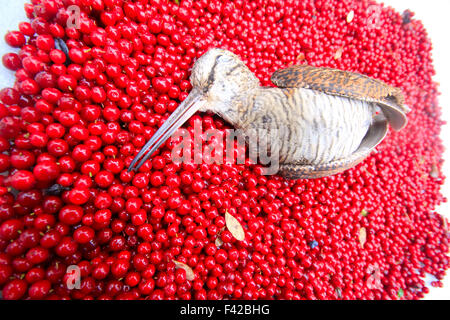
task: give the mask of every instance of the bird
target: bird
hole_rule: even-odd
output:
[[[362,74],[337,69],[300,64],[277,70],[271,75],[271,81],[276,86],[261,86],[260,81],[237,55],[225,49],[213,48],[207,51],[196,60],[192,68],[190,78],[192,88],[188,96],[169,117],[144,146],[130,164],[128,171],[138,170],[151,155],[180,127],[196,112],[209,112],[217,115],[237,129],[249,134],[258,129],[271,130],[276,128],[278,140],[277,144],[279,160],[278,174],[287,179],[314,179],[337,174],[349,169],[363,161],[387,135],[389,125],[397,132],[407,125],[407,114],[411,109],[405,105],[404,96],[400,88],[390,86],[381,81]]]

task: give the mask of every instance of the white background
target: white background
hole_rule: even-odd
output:
[[[443,118],[450,124],[450,40],[449,34],[450,30],[450,0],[431,0],[427,1],[419,0],[383,0],[385,4],[394,7],[397,11],[401,12],[406,9],[410,9],[416,13],[415,18],[422,20],[428,32],[433,44],[433,55],[435,68],[437,72],[435,80],[441,84],[440,89],[442,94],[440,97],[440,104],[443,109]],[[19,21],[27,21],[24,11],[23,5],[27,0],[0,0],[1,19],[0,20],[0,38],[9,30],[17,30]],[[450,276],[447,276],[444,282],[444,288],[431,288],[431,292],[427,295],[426,299],[443,299],[450,300]],[[450,135],[450,125],[446,125],[443,128],[441,135],[447,148],[443,158],[447,159],[444,165],[444,171],[449,178],[450,176],[450,141],[448,138]],[[13,73],[0,66],[0,88],[9,87],[13,84],[14,78]],[[14,51],[4,43],[3,39],[0,39],[0,57],[5,53]],[[437,211],[449,218],[450,203],[445,203]],[[442,192],[447,198],[450,194],[450,179],[447,179],[447,183],[442,187]]]

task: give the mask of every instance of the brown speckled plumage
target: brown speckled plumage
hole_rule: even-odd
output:
[[[351,168],[363,161],[384,138],[388,131],[388,126],[387,121],[377,121],[370,129],[368,133],[357,150],[347,158],[337,160],[321,165],[288,164],[281,164],[279,173],[287,179],[302,179],[319,178],[336,174]]]
[[[408,108],[403,105],[404,99],[401,91],[382,82],[363,75],[335,69],[299,65],[276,71],[272,77],[272,82],[279,88],[261,87],[258,80],[238,57],[230,52],[220,49],[211,49],[201,57],[194,65],[191,76],[193,89],[188,97],[169,118],[141,151],[130,166],[129,170],[133,169],[139,159],[138,167],[180,126],[196,111],[216,113],[236,128],[242,130],[247,137],[252,135],[255,129],[277,130],[278,134],[276,142],[279,152],[279,174],[289,179],[317,178],[335,174],[348,169],[363,161],[384,138],[388,130],[388,123],[398,131],[406,125]]]
[[[403,105],[404,101],[404,97],[400,89],[388,85],[383,82],[361,74],[331,68],[321,67],[316,67],[308,65],[297,65],[287,68],[278,70],[272,74],[271,80],[277,87],[302,87],[320,91],[331,94],[341,95],[357,99],[369,100],[373,101],[378,100],[393,99],[396,104]]]
[[[300,87],[324,92],[324,93],[346,97],[371,102],[376,102],[382,107],[395,130],[400,130],[405,126],[407,121],[405,115],[410,109],[404,105],[404,96],[401,90],[398,88],[390,86],[379,80],[360,74],[331,68],[321,67],[316,67],[308,65],[296,65],[288,68],[278,70],[272,74],[271,80],[276,86],[285,88],[290,87]]]

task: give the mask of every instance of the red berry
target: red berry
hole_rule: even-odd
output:
[[[26,292],[27,288],[27,285],[25,281],[19,279],[15,279],[8,283],[3,287],[2,294],[3,299],[8,300],[17,300],[23,297]]]
[[[449,265],[446,222],[433,211],[444,199],[439,190],[444,178],[441,172],[442,144],[439,137],[441,122],[431,56],[431,46],[421,23],[407,10],[401,15],[374,3],[369,9],[381,12],[376,22],[368,9],[354,1],[299,1],[278,3],[259,1],[181,1],[180,6],[172,1],[70,0],[45,0],[24,5],[29,22],[20,23],[19,30],[8,33],[4,39],[21,50],[3,56],[3,66],[15,71],[16,85],[0,90],[0,203],[0,289],[5,299],[384,299],[419,299],[429,292],[422,278],[428,272],[436,277],[431,286],[440,287]],[[290,181],[277,176],[263,176],[263,166],[224,159],[224,163],[209,163],[203,149],[193,151],[195,156],[203,156],[203,163],[174,163],[172,154],[176,141],[168,141],[136,172],[126,170],[137,153],[191,91],[190,72],[195,61],[212,46],[227,49],[239,56],[264,86],[271,86],[270,75],[276,70],[300,63],[357,71],[400,88],[414,112],[408,113],[409,126],[399,132],[392,132],[373,154],[357,166],[338,175],[318,179]],[[196,125],[224,133],[229,126],[219,117],[198,113],[184,125],[191,136]],[[81,11],[80,28],[65,28],[70,14],[61,5],[77,4]],[[241,223],[246,237],[242,242],[235,239],[224,218],[227,212]],[[68,266],[79,266],[81,289],[70,290],[64,285],[69,279]],[[191,268],[195,279],[181,267],[175,260]],[[236,151],[246,154],[244,146]]]
[[[36,181],[35,178],[31,172],[24,170],[18,170],[11,178],[11,186],[16,189],[18,190],[25,191],[31,189],[34,185]]]
[[[78,223],[81,221],[83,214],[83,210],[80,206],[72,205],[67,205],[60,210],[59,215],[59,219],[64,223],[69,225],[73,225]]]
[[[25,44],[26,40],[24,34],[18,31],[10,31],[5,35],[5,39],[6,43],[12,47],[21,47]]]
[[[31,285],[28,291],[28,295],[29,295],[31,299],[41,300],[45,298],[49,293],[51,289],[51,282],[47,280],[43,280],[35,282]]]
[[[3,54],[2,61],[3,65],[7,68],[11,70],[16,71],[21,68],[22,64],[22,63],[18,55],[14,53],[8,53],[4,55]]]
[[[15,104],[19,103],[20,95],[20,94],[16,89],[10,88],[5,88],[1,90],[0,91],[0,101],[5,104],[10,106]]]
[[[82,226],[75,231],[74,236],[74,240],[81,244],[83,244],[87,243],[93,239],[95,235],[95,234],[94,230],[88,227],[84,226]]]
[[[34,167],[33,172],[34,175],[37,180],[42,181],[50,181],[54,180],[58,177],[60,172],[59,168],[57,164],[51,161],[42,161]]]

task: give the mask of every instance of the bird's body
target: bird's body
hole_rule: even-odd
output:
[[[400,91],[381,82],[362,75],[334,69],[318,68],[307,66],[296,66],[275,72],[271,79],[277,87],[261,87],[259,81],[236,55],[221,49],[211,49],[196,61],[191,74],[192,91],[184,102],[169,118],[141,151],[130,166],[130,171],[143,155],[138,167],[193,114],[197,111],[215,113],[248,136],[255,134],[255,130],[277,131],[277,138],[270,147],[277,147],[279,155],[280,174],[289,179],[322,177],[344,171],[362,161],[386,135],[388,122],[398,131],[407,123],[405,114],[408,110],[403,104],[403,97]]]
[[[314,90],[299,88],[286,89],[278,88],[260,88],[248,94],[236,97],[232,104],[240,110],[235,118],[225,115],[221,116],[236,128],[242,129],[247,137],[256,129],[275,129],[278,134],[280,164],[310,164],[315,165],[322,164],[347,157],[358,149],[372,122],[373,116],[378,108],[375,104],[368,102],[325,94]]]

